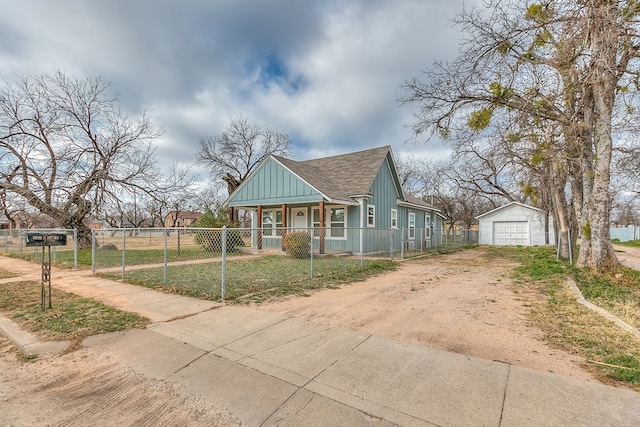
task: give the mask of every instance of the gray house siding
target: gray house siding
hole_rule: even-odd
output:
[[[365,220],[363,227],[368,227],[366,214],[367,210],[367,205],[373,205],[375,208],[375,227],[380,228],[391,228],[391,209],[397,209],[397,200],[400,196],[394,183],[389,164],[388,157],[382,164],[378,173],[373,182],[369,191],[373,196],[365,201]]]
[[[254,205],[275,206],[285,203],[291,204],[295,203],[318,202],[322,199],[322,195],[272,158],[268,158],[259,168],[252,177],[252,179],[247,179],[239,189],[234,193],[234,197],[229,202],[229,206],[244,206],[248,204]]]
[[[434,231],[442,226],[433,207],[403,193],[390,147],[381,147],[360,152],[300,162],[274,156],[265,159],[229,198],[225,204],[231,208],[254,210],[254,220],[258,211],[262,209],[264,220],[268,215],[272,218],[258,240],[258,233],[254,233],[253,243],[255,247],[270,248],[281,248],[284,230],[276,231],[269,225],[285,223],[288,231],[301,226],[297,213],[304,207],[307,227],[318,226],[313,217],[322,201],[328,211],[325,217],[326,231],[323,248],[328,251],[348,251],[354,253],[373,253],[389,247],[392,211],[397,210],[397,230],[392,234],[401,240],[402,229],[408,227],[408,212],[415,212],[415,231],[414,242],[419,248],[424,237],[425,211],[431,215]],[[335,207],[345,208],[344,235],[332,236],[330,210]],[[368,206],[375,208],[374,224],[368,225]],[[286,215],[280,216],[281,208],[286,205]],[[276,216],[280,218],[281,222],[276,222]],[[319,243],[317,236],[315,246]]]

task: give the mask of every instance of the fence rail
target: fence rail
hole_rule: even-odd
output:
[[[51,251],[52,261],[57,262],[64,260],[63,263],[68,265],[69,267],[78,268],[78,256],[77,231],[73,229],[63,229],[55,228],[53,229],[24,229],[0,230],[0,251],[7,254],[19,256],[26,259],[41,260],[43,250],[42,247],[27,247],[25,243],[27,234],[30,233],[40,233],[44,234],[53,233],[64,233],[67,237],[67,246],[52,246]]]
[[[439,230],[409,229],[342,228],[338,230],[315,228],[289,230],[281,229],[230,228],[216,229],[192,228],[148,228],[144,229],[113,229],[95,230],[93,234],[92,271],[129,281],[171,287],[195,296],[222,300],[253,292],[262,292],[268,289],[291,285],[319,277],[332,277],[362,268],[371,263],[383,260],[401,260],[447,248],[476,244],[478,238],[477,231],[458,230],[447,233]]]
[[[242,295],[273,292],[290,287],[305,288],[320,280],[338,283],[343,279],[377,263],[406,259],[448,248],[453,248],[478,243],[477,231],[460,230],[406,229],[346,228],[270,229],[239,228],[207,229],[206,228],[134,228],[92,230],[92,248],[78,249],[76,230],[47,229],[0,230],[0,252],[40,261],[43,251],[37,247],[25,247],[26,233],[66,233],[68,246],[51,247],[53,262],[78,269],[80,253],[82,266],[91,266],[93,273],[151,287],[170,288],[184,294],[215,300],[237,298]]]

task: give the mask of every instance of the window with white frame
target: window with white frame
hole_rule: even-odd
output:
[[[415,235],[416,217],[414,212],[410,212],[408,215],[408,239],[413,240],[415,239]]]
[[[391,209],[391,228],[395,228],[394,229],[398,228],[397,215],[397,209]]]
[[[425,213],[425,239],[430,239],[431,237],[431,217],[429,213]]]
[[[263,236],[270,237],[277,237],[282,235],[283,224],[282,219],[282,210],[266,210],[262,212],[262,222]]]
[[[335,207],[327,207],[325,214],[327,231],[326,238],[335,238],[342,239],[346,238],[346,229],[347,225],[346,218],[346,207],[337,206]],[[315,230],[314,235],[318,236],[318,229],[320,226],[320,219],[319,208],[313,208],[313,226]]]
[[[375,206],[373,205],[367,205],[367,227],[375,227]]]

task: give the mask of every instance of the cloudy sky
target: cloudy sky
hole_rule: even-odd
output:
[[[444,156],[439,142],[417,145],[404,142],[411,138],[410,125],[416,106],[401,106],[397,101],[400,85],[436,60],[454,57],[461,36],[451,23],[452,16],[474,0],[116,0],[100,1],[78,0],[23,0],[4,3],[0,17],[0,78],[6,79],[60,70],[82,76],[99,76],[112,82],[124,109],[133,116],[146,110],[165,133],[158,143],[158,156],[165,165],[175,161],[192,164],[201,138],[221,133],[233,117],[243,116],[256,125],[288,133],[293,140],[292,157],[299,160],[391,144],[396,154]]]

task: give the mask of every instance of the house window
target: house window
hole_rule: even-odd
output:
[[[416,218],[415,213],[412,212],[408,214],[408,239],[413,240],[415,239],[415,232]]]
[[[367,205],[367,227],[375,227],[375,206],[373,205]]]
[[[330,219],[331,237],[345,237],[345,232],[346,222],[345,213],[346,209],[343,207],[338,208],[330,208]]]
[[[346,207],[327,207],[326,209],[325,218],[328,218],[327,225],[327,232],[326,237],[331,238],[340,238],[338,239],[346,238]],[[313,208],[313,219],[314,235],[318,237],[318,228],[320,227],[319,212],[319,208]]]
[[[397,229],[396,228],[398,227],[397,220],[397,209],[391,209],[391,228]]]
[[[431,218],[429,213],[425,213],[425,239],[430,239],[431,237]]]
[[[280,236],[282,235],[283,226],[282,219],[282,210],[266,210],[268,211],[263,211],[262,220],[263,236],[269,237]]]

